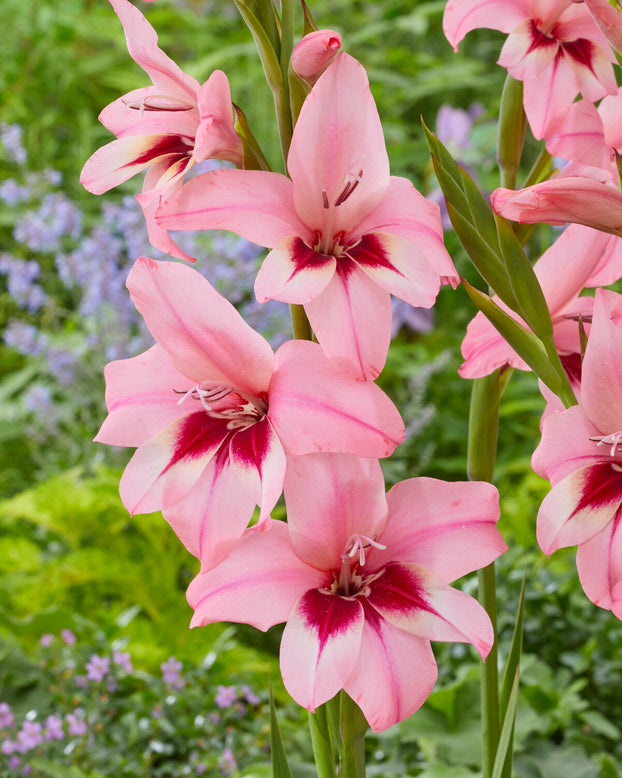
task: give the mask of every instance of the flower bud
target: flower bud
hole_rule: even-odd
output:
[[[330,30],[319,30],[308,34],[301,39],[292,52],[291,63],[293,71],[308,84],[313,85],[332,61],[341,47],[341,37],[337,32]]]

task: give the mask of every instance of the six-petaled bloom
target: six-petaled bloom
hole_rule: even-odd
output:
[[[341,451],[374,458],[388,456],[404,438],[404,425],[395,406],[375,383],[352,380],[331,365],[318,344],[305,341],[287,341],[275,354],[266,340],[243,321],[240,315],[196,270],[177,262],[159,262],[140,257],[129,274],[127,285],[135,304],[158,343],[139,356],[110,363],[106,369],[108,416],[95,440],[113,445],[139,446],[122,476],[120,489],[123,502],[132,513],[160,510],[192,553],[208,566],[220,560],[247,526],[256,504],[261,507],[260,522],[264,521],[281,495],[287,455],[326,451]]]
[[[485,610],[474,599],[447,584],[460,576],[488,564],[507,549],[495,525],[499,515],[497,490],[488,482],[448,483],[425,477],[401,482],[384,495],[384,483],[378,462],[346,455],[314,454],[291,458],[284,483],[289,524],[271,520],[268,532],[247,531],[223,563],[198,575],[188,589],[188,599],[195,612],[191,625],[195,627],[222,620],[249,623],[263,630],[286,620],[279,659],[285,686],[298,703],[312,711],[343,688],[359,705],[373,730],[380,731],[412,714],[424,702],[438,675],[429,640],[471,642],[484,658],[493,643],[493,630]]]
[[[374,379],[383,369],[391,336],[391,293],[418,307],[432,307],[442,281],[458,284],[458,275],[443,245],[439,206],[426,200],[407,179],[391,176],[380,120],[363,67],[349,55],[340,53],[321,76],[303,104],[295,129],[288,157],[289,178],[278,173],[246,170],[218,170],[194,178],[158,209],[158,223],[170,229],[222,228],[231,230],[256,243],[272,248],[258,274],[254,289],[259,300],[275,299],[304,306],[312,327],[327,355],[343,370],[359,378]]]
[[[566,0],[449,0],[445,9],[443,27],[449,42],[457,49],[458,44],[469,31],[481,27],[496,29],[509,34],[497,63],[506,68],[510,76],[524,82],[524,109],[534,136],[539,139],[551,135],[579,92],[592,102],[618,90],[612,64],[616,59],[608,43],[585,4]]]
[[[155,31],[139,10],[127,0],[109,0],[124,26],[129,52],[152,80],[152,85],[134,90],[113,102],[102,111],[99,118],[103,125],[116,135],[117,139],[96,151],[86,163],[81,174],[81,183],[93,194],[102,194],[149,167],[142,192],[137,198],[143,208],[152,244],[173,255],[190,259],[155,222],[153,216],[159,203],[181,186],[184,176],[195,163],[215,157],[242,166],[242,143],[234,128],[232,107],[228,79],[222,71],[215,71],[202,86],[192,77],[182,71],[158,46]]]

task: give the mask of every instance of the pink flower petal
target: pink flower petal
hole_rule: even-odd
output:
[[[430,265],[428,258],[419,251],[417,244],[402,237],[379,232],[365,234],[356,246],[347,252],[357,266],[382,288],[416,307],[429,308],[433,306],[440,286],[440,276]]]
[[[392,563],[383,569],[379,577],[372,582],[367,600],[380,616],[397,628],[425,639],[449,642],[471,642],[485,660],[494,641],[493,628],[487,613],[475,599],[448,586],[428,569],[419,565],[399,563]]]
[[[378,461],[345,454],[308,454],[303,456],[288,456],[284,487],[291,541],[298,556],[309,564],[319,569],[339,570],[343,554],[347,551],[349,541],[356,534],[379,540],[386,524],[387,510],[383,475]]]
[[[197,162],[210,158],[225,160],[232,162],[240,167],[243,165],[243,154],[242,143],[234,128],[232,107],[229,83],[226,74],[219,70],[215,70],[200,88],[198,94],[198,105],[200,121],[196,134],[193,155]]]
[[[293,181],[294,206],[302,221],[311,228],[324,232],[329,211],[325,206],[326,201],[332,206],[338,203],[345,187],[360,181],[344,200],[330,211],[334,216],[333,234],[348,233],[380,203],[389,185],[389,163],[380,121],[364,68],[353,58],[342,52],[334,60],[317,82],[303,104],[296,125],[288,157],[288,169]]]
[[[314,234],[299,218],[293,206],[292,181],[281,174],[261,171],[220,169],[196,177],[184,185],[179,192],[162,204],[158,212],[157,222],[164,228],[175,230],[202,229],[226,229],[237,233],[248,240],[270,248],[276,247],[287,236],[298,235],[310,246],[314,241]]]
[[[387,550],[373,550],[373,563],[375,570],[392,561],[425,565],[447,583],[487,565],[508,549],[496,526],[499,515],[498,493],[495,487],[485,482],[450,482],[420,477],[399,482],[388,493],[389,519],[381,539]]]
[[[581,396],[585,414],[602,434],[606,434],[622,432],[622,366],[620,362],[622,351],[622,328],[612,321],[613,312],[620,298],[616,293],[600,289],[596,293],[593,317],[588,345],[583,363],[581,390]]]
[[[164,516],[188,551],[199,559],[203,570],[213,567],[225,558],[243,533],[252,517],[256,502],[244,489],[229,461],[229,454],[226,445],[221,447],[213,458],[207,463],[194,484],[184,496],[164,511]]]
[[[263,631],[278,623],[286,621],[298,597],[310,588],[320,587],[330,583],[327,573],[313,569],[299,560],[292,550],[288,534],[287,525],[282,522],[269,520],[266,530],[247,530],[230,554],[216,567],[200,573],[191,583],[187,592],[188,601],[195,612],[191,622],[191,628],[221,621],[234,621],[249,624]]]
[[[482,27],[496,29],[509,34],[522,20],[530,15],[530,6],[526,0],[449,0],[445,8],[443,20],[443,29],[447,38],[456,51],[459,43],[469,31]]]
[[[622,473],[608,462],[601,462],[578,469],[556,484],[544,500],[539,510],[537,522],[537,537],[540,547],[547,555],[560,548],[581,544],[588,540],[603,529],[614,517],[622,501]]]
[[[383,731],[394,724],[407,718],[420,708],[432,690],[437,677],[437,667],[429,641],[420,638],[397,629],[380,618],[371,607],[367,606],[358,660],[352,674],[343,688],[360,707],[372,729],[376,732]]]
[[[291,236],[282,240],[277,247],[270,252],[262,264],[255,281],[255,293],[259,302],[264,302],[271,299],[297,304],[306,303],[324,290],[334,275],[338,261],[331,255],[322,255],[310,248],[297,236]]]
[[[396,408],[386,395],[374,383],[354,381],[337,371],[326,358],[319,345],[305,341],[290,341],[279,348],[276,355],[277,363],[270,387],[268,416],[288,454],[304,454],[316,452],[339,452],[374,458],[388,456],[404,437],[403,423]]]
[[[127,0],[110,0],[111,5],[119,17],[124,28],[129,53],[136,62],[149,76],[161,95],[176,96],[190,104],[195,103],[198,83],[195,79],[183,72],[157,45],[158,38],[153,28],[138,9]]]
[[[375,379],[384,367],[391,337],[392,308],[389,293],[373,281],[352,262],[344,258],[340,258],[335,275],[323,292],[304,305],[312,327],[327,356],[340,370],[354,378],[367,381]]]
[[[101,112],[98,118],[100,122],[118,138],[140,135],[169,135],[187,137],[190,143],[195,136],[199,119],[197,111],[188,107],[177,110],[149,110],[149,105],[162,103],[162,95],[155,86],[150,85],[133,90],[109,104]]]
[[[183,417],[172,423],[157,435],[139,447],[124,471],[120,484],[120,493],[123,503],[131,514],[152,512],[172,506],[188,493],[229,433],[225,421],[211,419],[203,410]]]
[[[174,262],[156,262],[142,257],[135,264],[128,278],[127,285],[135,304],[154,336],[169,355],[174,366],[189,379],[187,389],[192,389],[192,384],[208,382],[236,387],[256,395],[266,391],[271,377],[274,364],[274,355],[267,341],[247,325],[232,305],[216,292],[206,279],[190,267]]]
[[[577,405],[563,411],[547,415],[542,424],[542,439],[533,455],[531,465],[535,472],[550,481],[554,485],[578,469],[602,460],[607,449],[600,449],[588,438],[599,435],[599,430],[586,418],[583,406]]]
[[[178,418],[196,410],[191,403],[179,404],[180,395],[175,393],[175,388],[186,391],[187,379],[173,367],[165,351],[157,343],[144,353],[129,359],[114,361],[105,366],[106,390],[106,402],[109,414],[95,438],[97,442],[120,446],[139,446]]]
[[[164,157],[176,159],[180,156],[186,166],[189,146],[185,140],[176,135],[142,135],[138,136],[129,136],[113,141],[96,151],[87,161],[81,173],[80,182],[92,194],[101,194],[127,180],[147,167],[157,162]]]
[[[563,56],[557,56],[553,61],[550,67],[546,68],[536,77],[524,81],[524,93],[523,100],[525,112],[534,137],[540,139],[558,132],[560,123],[565,113],[570,107],[572,101],[579,91],[578,79],[574,70]]]
[[[561,225],[571,222],[582,224],[613,234],[622,235],[622,193],[613,187],[590,179],[573,176],[550,180],[526,189],[518,190],[496,189],[491,196],[491,203],[494,210],[506,218],[516,221],[529,223],[546,222],[550,224]]]
[[[247,493],[261,509],[260,519],[266,519],[282,493],[285,473],[285,455],[280,441],[268,419],[264,418],[246,429],[236,432],[231,439],[230,448],[231,465],[237,477]]]
[[[622,579],[622,534],[620,530],[622,509],[618,509],[611,521],[599,532],[586,541],[580,544],[577,550],[577,566],[582,587],[589,599],[601,608],[612,609],[617,606],[619,612],[621,598],[620,583]]]
[[[585,4],[589,10],[599,27],[611,45],[617,52],[622,53],[622,16],[619,11],[612,7],[608,0],[585,0]]]
[[[391,176],[388,190],[378,207],[361,222],[353,233],[353,238],[359,238],[371,232],[381,232],[403,237],[416,245],[418,254],[425,257],[431,269],[441,277],[443,283],[450,281],[454,287],[459,281],[459,277],[443,243],[443,234],[439,206],[423,197],[408,179]]]
[[[330,699],[345,685],[352,674],[357,661],[364,622],[363,606],[358,598],[347,598],[339,596],[326,589],[310,589],[299,597],[291,613],[282,637],[280,657],[280,665],[285,688],[297,703],[313,712],[317,707]]]

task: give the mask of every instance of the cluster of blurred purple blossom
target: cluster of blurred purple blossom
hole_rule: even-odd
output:
[[[0,775],[4,778],[25,777],[33,773],[33,759],[45,759],[59,764],[79,753],[87,755],[101,747],[104,753],[109,746],[106,737],[117,716],[125,731],[124,711],[131,705],[142,729],[151,733],[147,738],[147,751],[153,743],[162,742],[165,732],[182,730],[193,746],[185,761],[188,770],[183,775],[229,775],[237,769],[236,751],[240,746],[232,736],[232,721],[241,722],[250,708],[263,703],[248,685],[216,685],[211,695],[205,692],[205,682],[197,682],[198,668],[187,667],[173,655],[160,664],[161,676],[152,676],[144,670],[135,671],[130,653],[121,641],[113,641],[112,646],[98,641],[78,639],[72,630],[64,628],[57,634],[43,633],[39,640],[41,655],[39,665],[44,676],[42,687],[54,690],[53,699],[41,702],[41,708],[25,710],[17,698],[13,706],[5,700],[0,702]],[[191,735],[178,718],[186,714],[192,719]],[[215,737],[216,732],[222,733],[219,746]],[[144,700],[144,709],[140,709],[139,699]],[[199,706],[192,713],[192,704]]]
[[[80,385],[89,387],[108,361],[133,356],[153,343],[124,286],[129,268],[140,254],[162,259],[162,254],[150,246],[142,212],[134,197],[126,196],[118,203],[105,202],[98,214],[86,213],[60,190],[62,179],[55,171],[30,172],[20,126],[0,124],[0,155],[15,172],[0,183],[0,200],[12,221],[12,248],[0,254],[0,284],[3,280],[13,311],[4,328],[3,342],[37,365],[38,375],[21,395],[22,402],[43,435],[54,433],[64,416],[58,407],[75,396],[100,398],[101,393],[90,391],[76,392]],[[199,258],[198,266],[214,286],[243,312],[244,317],[276,346],[286,339],[290,325],[287,306],[281,303],[257,304],[251,286],[263,250],[230,233],[200,233],[183,234],[184,250]],[[98,412],[92,414],[95,425],[100,420]]]

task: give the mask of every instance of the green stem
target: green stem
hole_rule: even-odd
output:
[[[334,750],[328,717],[328,712],[326,704],[317,708],[314,714],[308,712],[308,717],[314,756],[318,778],[336,778]]]
[[[368,727],[367,721],[357,704],[342,690],[339,694],[340,702],[340,727],[341,741],[339,748],[341,760],[339,778],[365,778],[366,773],[365,760],[365,734]]]
[[[290,103],[288,71],[294,42],[295,6],[293,0],[281,0],[281,43],[280,54],[281,82],[278,90],[274,91],[274,95],[279,133],[285,171],[287,172],[287,160],[293,132],[293,124]]]
[[[515,188],[518,171],[523,148],[526,128],[526,118],[523,106],[523,83],[507,75],[502,93],[498,129],[498,161],[501,177],[501,186],[511,189]]]
[[[296,339],[313,340],[313,332],[303,306],[296,304],[291,304],[289,306],[294,338]]]
[[[469,419],[468,460],[467,466],[469,478],[473,480],[484,480],[492,483],[497,444],[499,408],[502,390],[508,378],[500,375],[499,370],[490,375],[473,381]],[[500,735],[499,716],[499,686],[496,639],[496,596],[494,563],[478,572],[480,601],[487,612],[492,623],[494,638],[493,646],[482,668],[481,679],[482,732],[482,777],[491,778]]]

